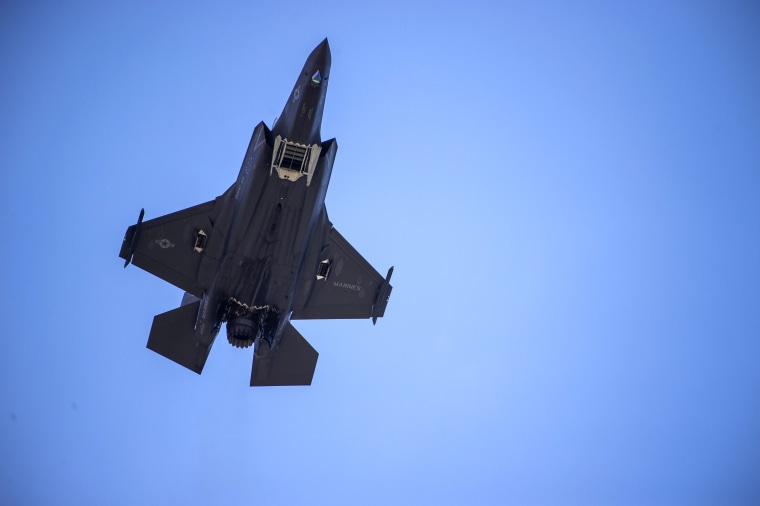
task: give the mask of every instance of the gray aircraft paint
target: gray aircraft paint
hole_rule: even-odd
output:
[[[254,346],[251,386],[310,385],[319,355],[290,323],[293,319],[382,318],[392,289],[389,283],[392,267],[384,278],[340,235],[329,220],[324,202],[337,149],[336,139],[321,142],[321,123],[332,60],[327,38],[311,52],[282,111],[271,130],[262,122],[255,127],[236,182],[222,195],[211,201],[144,222],[142,210],[137,223],[127,229],[119,257],[186,291],[180,307],[154,317],[147,347],[200,375],[220,327],[226,322],[228,341],[236,347]]]

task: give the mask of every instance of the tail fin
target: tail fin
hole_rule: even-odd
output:
[[[193,302],[183,300],[183,306],[155,316],[148,341],[147,348],[199,374],[201,373],[204,366],[213,341],[207,343],[199,338],[194,329],[200,305],[200,299]]]
[[[254,353],[250,386],[282,386],[311,385],[318,357],[318,353],[288,321],[279,343],[278,347],[266,354],[259,349],[261,340],[257,341]]]

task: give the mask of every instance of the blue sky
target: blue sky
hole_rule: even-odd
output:
[[[0,8],[0,211],[4,217],[0,262],[5,283],[0,306],[6,328],[0,362],[0,501],[4,504],[340,504],[747,505],[760,503],[760,261],[760,10],[753,2],[470,2],[359,3],[349,2],[233,2],[205,7],[183,3],[7,2]],[[374,328],[369,321],[297,321],[297,328],[321,354],[313,385],[307,388],[248,388],[251,355],[218,340],[200,377],[144,349],[153,316],[178,306],[182,292],[134,267],[124,270],[117,255],[125,231],[142,207],[150,219],[221,195],[236,177],[254,125],[278,115],[306,56],[327,35],[332,49],[332,73],[321,133],[340,143],[326,205],[336,227],[381,272],[395,264],[394,289],[385,317]]]

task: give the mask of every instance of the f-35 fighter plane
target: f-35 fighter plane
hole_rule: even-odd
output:
[[[270,130],[262,121],[255,128],[236,181],[224,194],[213,200],[168,215],[143,222],[144,210],[140,212],[138,222],[127,229],[119,256],[138,267],[186,291],[179,308],[155,316],[146,347],[200,375],[216,335],[225,321],[228,341],[238,348],[254,347],[250,386],[310,385],[319,355],[291,324],[291,320],[369,318],[383,317],[392,288],[389,283],[393,268],[383,278],[331,224],[324,203],[337,149],[336,139],[321,141],[320,129],[331,66],[330,49],[326,38],[310,54],[282,112]]]

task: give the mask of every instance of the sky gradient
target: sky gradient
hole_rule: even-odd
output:
[[[755,505],[760,503],[760,56],[760,8],[753,2],[441,2],[287,2],[231,2],[215,7],[188,7],[186,3],[6,2],[0,8],[0,211],[4,219],[0,257],[4,285],[0,309],[6,328],[0,360],[0,503],[12,505],[71,504],[504,504],[527,505]],[[218,339],[200,377],[144,348],[153,316],[179,306],[182,291],[117,258],[123,235],[143,206],[149,219],[210,200],[234,182],[254,126],[278,115],[308,54],[326,36],[331,43],[332,67],[321,135],[339,144],[326,205],[335,227],[382,273],[394,264],[393,291],[385,316],[374,328],[369,321],[298,321],[295,326],[320,354],[312,387],[250,389],[251,354]]]

